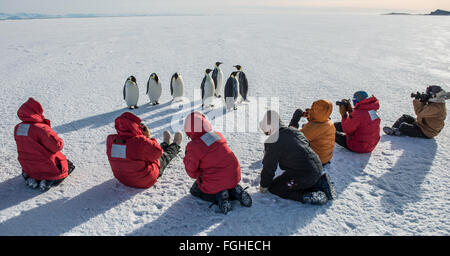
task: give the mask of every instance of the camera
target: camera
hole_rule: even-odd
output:
[[[411,98],[419,99],[422,102],[427,102],[431,97],[431,95],[424,93],[416,92],[418,93],[411,93]]]
[[[350,100],[343,100],[339,101],[336,101],[336,105],[339,106],[343,106],[347,107],[350,103]]]

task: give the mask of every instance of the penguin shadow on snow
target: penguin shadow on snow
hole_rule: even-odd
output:
[[[185,117],[190,113],[198,109],[198,101],[194,102],[178,103],[177,102],[173,103],[170,100],[167,104],[171,106],[162,111],[157,112],[149,116],[142,119],[142,123],[143,121],[150,130],[152,138],[153,137],[161,135],[163,130],[168,130],[172,132],[175,132],[172,126],[172,122],[175,121],[177,122],[179,128],[183,127],[183,124],[180,125],[181,122],[184,122]],[[155,121],[151,120],[160,117]],[[165,127],[168,125],[170,127]]]
[[[24,201],[26,201],[42,194],[42,192],[38,189],[32,189],[26,186],[25,181],[21,174],[17,176],[0,183],[0,211],[16,205]]]
[[[403,214],[403,208],[409,204],[415,203],[421,200],[421,195],[423,192],[421,187],[432,166],[437,150],[437,145],[435,139],[429,139],[405,137],[395,137],[386,135],[382,137],[381,141],[391,140],[391,150],[403,150],[402,154],[397,160],[394,166],[388,169],[388,172],[375,180],[371,181],[372,185],[385,191],[384,192],[381,199],[381,204],[384,208],[386,212],[394,212],[398,214]]]
[[[142,190],[129,188],[124,186],[114,179],[110,179],[102,184],[95,186],[84,192],[72,198],[66,198],[58,199],[24,212],[17,216],[3,222],[0,226],[0,235],[61,235],[99,215],[100,215],[126,201]]]
[[[183,132],[184,128],[184,123],[186,116],[195,111],[202,112],[214,126],[214,121],[218,118],[224,115],[227,112],[221,107],[209,109],[202,109],[200,105],[197,104],[202,102],[200,101],[195,102],[190,102],[188,107],[180,105],[181,108],[170,108],[166,110],[148,117],[144,118],[143,121],[149,127],[152,137],[156,137],[160,136],[164,130],[168,130],[173,133],[179,131]],[[156,121],[146,122],[148,120],[155,118],[155,116],[160,116],[164,117]]]
[[[109,112],[96,115],[84,118],[77,120],[61,125],[53,127],[54,131],[60,134],[68,133],[82,129],[88,127],[93,129],[107,125],[114,124],[114,120],[124,112],[130,112],[138,116],[138,115],[146,113],[151,110],[156,108],[148,103],[142,105],[138,108],[133,110],[126,107]],[[165,103],[157,106],[160,108],[164,107],[170,104],[170,103]]]
[[[223,220],[223,214],[219,213],[214,213],[214,207],[208,208],[210,204],[209,202],[203,201],[189,194],[186,195],[174,203],[167,209],[156,219],[140,228],[128,234],[128,236],[150,236],[154,235],[181,236],[194,236]]]

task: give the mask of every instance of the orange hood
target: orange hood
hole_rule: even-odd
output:
[[[313,103],[310,110],[309,108],[307,111],[308,113],[307,117],[308,121],[317,122],[324,122],[328,121],[332,112],[333,108],[333,106],[331,102],[327,100],[321,99],[323,100],[318,100]]]

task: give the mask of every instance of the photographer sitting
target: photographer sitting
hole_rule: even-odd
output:
[[[332,157],[335,143],[335,134],[336,130],[330,118],[333,108],[331,101],[321,99],[313,102],[311,109],[307,109],[304,111],[298,108],[294,113],[289,125],[291,127],[299,128],[299,121],[301,117],[306,117],[308,121],[300,130],[308,140],[310,144],[310,146],[319,157],[323,165],[329,163]]]
[[[426,88],[426,93],[421,93],[411,94],[411,97],[415,98],[413,101],[414,110],[417,116],[417,119],[409,115],[403,115],[396,121],[392,127],[385,126],[382,130],[389,135],[404,135],[412,137],[432,138],[439,134],[444,126],[444,121],[446,118],[446,109],[445,100],[450,98],[450,94],[445,92],[440,86],[433,85]]]
[[[353,101],[354,109],[353,109],[349,100],[344,100],[335,103],[339,106],[339,110],[343,120],[334,124],[336,128],[336,133],[335,142],[353,152],[362,153],[367,153],[372,151],[376,146],[380,139],[380,119],[377,112],[379,105],[378,99],[374,96],[368,97],[368,94],[364,91],[358,91],[353,96]]]

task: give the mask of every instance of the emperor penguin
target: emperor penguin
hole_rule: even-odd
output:
[[[156,73],[152,73],[149,78],[147,84],[147,88],[146,93],[149,97],[151,105],[155,105],[159,104],[159,100],[161,96],[162,90],[161,82],[160,82],[159,78]]]
[[[215,86],[215,96],[220,98],[221,97],[221,93],[223,82],[223,73],[220,67],[221,64],[224,64],[220,62],[216,62],[215,65],[215,67],[212,73],[212,78],[214,82]]]
[[[233,66],[239,71],[238,75],[239,85],[239,92],[242,97],[242,98],[244,101],[248,101],[247,97],[248,89],[248,82],[245,74],[242,70],[242,66],[238,65]]]
[[[173,101],[177,100],[179,98],[183,97],[184,89],[184,83],[181,74],[180,75],[177,71],[176,73],[174,73],[171,79],[170,87],[171,91],[171,94],[173,98]]]
[[[201,84],[202,100],[202,107],[204,107],[204,105],[210,106],[210,107],[214,106],[213,102],[215,93],[215,84],[211,76],[212,69],[206,69],[205,71],[205,75],[203,79]]]
[[[126,102],[127,106],[131,109],[138,108],[137,104],[139,96],[139,90],[136,79],[134,76],[129,76],[131,77],[128,77],[123,87],[123,97]]]
[[[239,72],[240,71],[236,71],[231,73],[229,78],[227,80],[224,90],[224,96],[225,100],[226,108],[227,111],[231,109],[232,107],[235,111],[237,109],[237,105],[236,104],[239,94],[239,82],[237,77]]]

